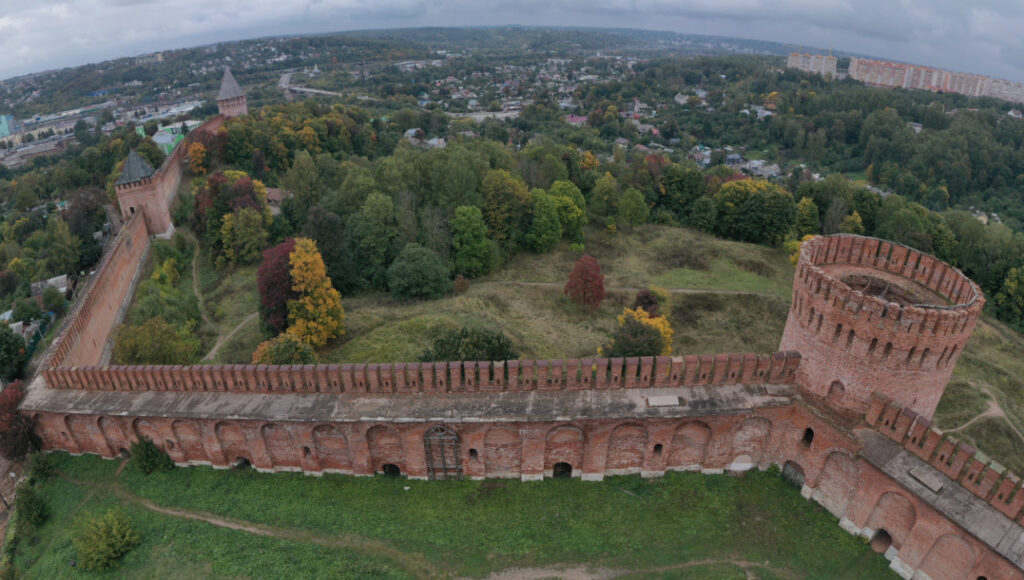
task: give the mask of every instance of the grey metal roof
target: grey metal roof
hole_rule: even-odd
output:
[[[121,176],[117,181],[115,185],[119,185],[131,183],[150,177],[155,173],[155,169],[134,150],[129,153],[123,168]]]
[[[226,100],[245,96],[245,94],[231,73],[230,68],[225,67],[225,70],[217,100]]]

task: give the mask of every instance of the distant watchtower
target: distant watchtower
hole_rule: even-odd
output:
[[[229,68],[225,67],[225,69],[217,99],[219,113],[226,118],[247,115],[247,103],[245,94],[233,76]]]
[[[152,235],[170,234],[173,226],[167,205],[160,193],[157,181],[154,177],[156,173],[153,167],[133,149],[125,161],[121,176],[115,183],[115,189],[123,217],[126,221],[136,214],[141,212],[146,222],[148,231]]]

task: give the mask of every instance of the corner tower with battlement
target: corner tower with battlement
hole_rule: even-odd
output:
[[[226,118],[241,116],[247,115],[247,106],[246,95],[231,73],[230,68],[226,67],[217,99],[219,114]]]
[[[794,283],[793,298],[780,349],[800,352],[803,358],[797,376],[798,386],[815,397],[824,399],[831,408],[863,414],[875,394],[880,395],[927,418],[932,417],[956,363],[980,315],[985,301],[978,287],[961,272],[930,255],[888,241],[851,235],[817,237],[802,244]]]
[[[121,176],[115,183],[115,190],[121,210],[122,218],[127,221],[137,214],[141,214],[144,218],[148,232],[152,235],[166,234],[174,231],[168,206],[159,190],[160,179],[156,176],[157,171],[133,149],[125,161]]]

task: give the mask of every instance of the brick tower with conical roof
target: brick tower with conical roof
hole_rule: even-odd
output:
[[[167,205],[160,194],[156,177],[156,170],[133,149],[127,157],[120,177],[115,183],[115,190],[123,217],[125,222],[136,214],[142,214],[146,222],[150,235],[163,235],[173,231],[171,219]]]
[[[217,97],[218,109],[220,114],[227,118],[247,115],[247,106],[246,95],[231,73],[230,68],[225,67],[224,74],[219,92]]]

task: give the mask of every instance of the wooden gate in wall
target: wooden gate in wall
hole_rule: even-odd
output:
[[[451,479],[461,479],[462,471],[460,456],[460,439],[457,433],[442,424],[429,428],[424,435],[424,442],[428,475],[430,480]]]

